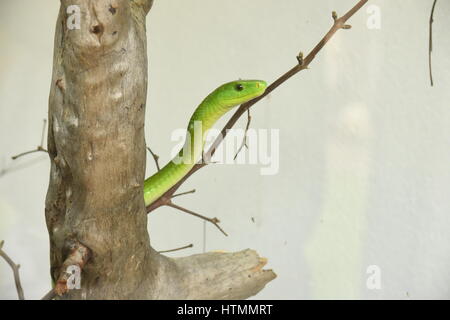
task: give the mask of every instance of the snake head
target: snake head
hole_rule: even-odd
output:
[[[222,106],[227,107],[232,107],[244,103],[261,95],[264,93],[267,87],[267,83],[262,80],[240,80],[227,83],[221,86],[215,90],[214,95],[218,100]]]

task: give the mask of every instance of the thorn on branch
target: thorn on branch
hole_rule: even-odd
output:
[[[153,158],[158,172],[160,171],[159,160],[159,156],[153,152],[150,148],[150,147],[146,146],[148,147],[146,147],[147,149],[151,154]]]
[[[247,138],[247,136],[249,128],[251,121],[250,109],[248,109],[247,112],[247,122],[244,134],[243,140],[239,148],[234,157],[234,159],[235,161],[238,155],[244,147],[247,149],[248,149]]]
[[[168,250],[158,251],[158,253],[165,253],[177,251],[189,248],[192,248],[193,246],[193,244],[191,244],[181,247],[173,249]]]
[[[13,260],[2,250],[4,244],[4,240],[0,241],[0,255],[8,264],[11,268],[12,269],[16,288],[19,300],[25,300],[23,289],[21,285],[20,277],[19,272],[20,264],[15,264]]]

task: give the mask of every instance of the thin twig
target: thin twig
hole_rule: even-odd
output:
[[[334,11],[332,15],[334,23],[327,33],[325,35],[311,51],[307,56],[303,58],[303,55],[297,57],[297,64],[274,82],[268,86],[264,94],[256,98],[241,105],[226,124],[219,135],[213,143],[205,155],[205,157],[211,159],[219,145],[220,145],[227,134],[228,130],[232,128],[240,117],[252,106],[264,98],[286,81],[301,71],[307,69],[309,65],[338,30],[343,29],[348,29],[351,27],[345,23],[351,17],[366,4],[369,0],[361,0],[345,14],[341,17],[339,19]],[[195,172],[206,165],[207,163],[203,162],[197,164],[179,181],[171,188],[167,191],[158,199],[149,206],[147,208],[147,212],[150,212],[161,206],[166,205],[167,199],[170,199],[172,194]]]
[[[36,149],[24,152],[17,155],[11,157],[13,161],[21,157],[32,153],[41,152],[46,152],[48,151],[40,146],[39,145]]]
[[[248,109],[247,112],[247,122],[245,130],[243,139],[241,144],[234,157],[234,159],[235,161],[238,155],[244,147],[247,149],[248,149],[247,140],[247,136],[251,121],[250,109]]]
[[[161,251],[158,251],[158,253],[165,253],[177,251],[189,248],[192,248],[193,246],[193,244],[191,244],[181,247],[173,249]]]
[[[4,240],[0,241],[0,255],[8,264],[11,268],[13,272],[15,283],[16,288],[19,300],[25,300],[23,289],[21,285],[20,277],[19,272],[20,265],[19,264],[15,264],[13,260],[2,250],[4,244]]]
[[[158,171],[160,171],[159,158],[159,156],[153,152],[150,148],[151,147],[146,147],[147,149],[151,154],[154,160],[157,170]]]
[[[166,204],[168,206],[179,210],[197,217],[209,222],[216,226],[225,236],[228,236],[228,234],[217,224],[220,223],[220,220],[215,217],[214,218],[210,218],[199,214],[187,209],[177,205],[171,202],[170,202]]]
[[[182,196],[184,195],[191,194],[196,192],[196,189],[194,189],[189,191],[188,191],[175,194],[171,196],[172,199],[176,197]]]
[[[432,28],[434,20],[434,13],[437,0],[434,0],[431,11],[429,22],[429,71],[430,83],[432,87],[434,85],[432,71],[432,55],[433,45],[432,36],[433,28]]]
[[[33,150],[27,151],[11,157],[13,161],[23,156],[33,153],[40,152],[44,152],[48,153],[48,151],[43,147],[44,143],[46,127],[47,120],[45,118],[43,121],[43,127],[41,137],[41,142],[39,146],[37,146],[37,148]]]

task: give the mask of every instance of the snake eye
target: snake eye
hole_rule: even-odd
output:
[[[242,84],[237,84],[236,87],[237,92],[238,91],[242,91],[244,88]]]

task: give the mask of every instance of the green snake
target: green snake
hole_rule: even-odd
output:
[[[268,84],[264,81],[258,80],[240,80],[227,83],[219,87],[207,96],[197,108],[192,115],[188,124],[186,140],[184,145],[178,154],[169,163],[156,173],[145,180],[144,185],[144,197],[145,205],[148,206],[160,197],[171,188],[186,175],[197,162],[202,154],[207,131],[214,125],[217,120],[234,107],[262,95],[265,91]]]

